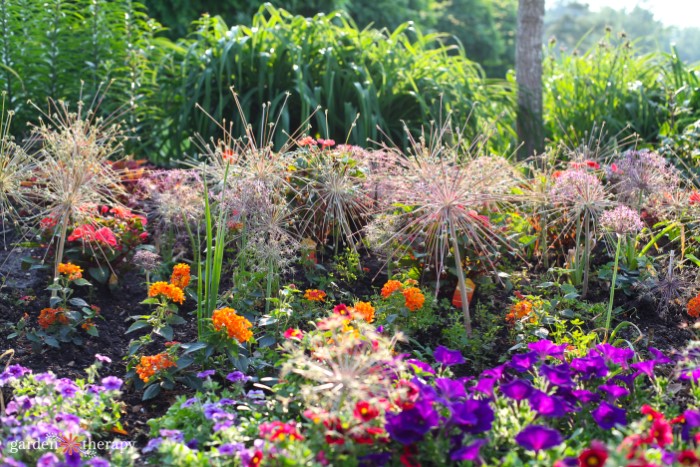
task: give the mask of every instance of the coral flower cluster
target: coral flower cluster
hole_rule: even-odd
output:
[[[182,289],[172,284],[163,281],[159,281],[152,284],[149,289],[148,296],[151,297],[157,297],[159,296],[164,297],[176,303],[183,304],[185,299],[184,293]]]
[[[531,314],[533,310],[533,303],[528,300],[521,300],[511,306],[510,310],[505,319],[509,323],[513,323]]]
[[[253,335],[252,331],[250,331],[251,323],[244,317],[237,314],[235,309],[226,307],[214,311],[212,318],[214,329],[218,332],[224,328],[229,338],[235,339],[242,343],[247,342]]]
[[[174,367],[176,364],[172,357],[166,353],[162,353],[152,356],[142,356],[138,365],[137,365],[135,370],[139,377],[144,383],[148,383],[155,374],[168,368]]]
[[[70,281],[76,280],[82,278],[82,274],[83,270],[79,266],[69,263],[60,263],[58,266],[58,270],[59,274],[64,275]]]
[[[384,298],[388,298],[396,292],[400,291],[403,295],[405,300],[405,306],[411,311],[415,311],[423,307],[425,301],[425,297],[421,290],[418,287],[412,286],[417,282],[412,280],[407,281],[405,284],[397,280],[390,280],[386,282],[381,291],[381,296]]]
[[[41,310],[38,320],[39,325],[44,329],[48,329],[52,325],[58,322],[59,323],[65,325],[69,323],[69,318],[64,314],[64,309],[59,307],[60,308],[45,308]]]
[[[368,302],[360,302],[355,302],[354,309],[355,313],[358,315],[368,323],[372,323],[374,321],[375,313],[375,308]]]
[[[304,295],[304,299],[311,301],[321,302],[326,300],[325,299],[327,294],[324,291],[316,289],[307,289]]]
[[[171,284],[181,289],[186,288],[189,284],[191,279],[190,272],[190,266],[187,264],[181,263],[174,266],[170,281]]]
[[[687,314],[691,317],[696,318],[700,317],[700,294],[699,294],[689,300],[687,304]]]

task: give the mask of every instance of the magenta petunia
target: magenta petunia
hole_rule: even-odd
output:
[[[526,449],[537,452],[557,446],[563,442],[563,437],[557,430],[543,426],[537,425],[530,425],[515,436],[515,439],[518,444]]]

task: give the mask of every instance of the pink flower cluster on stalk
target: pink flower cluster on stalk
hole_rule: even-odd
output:
[[[569,205],[578,205],[582,203],[601,201],[605,200],[605,190],[600,180],[593,174],[577,169],[570,169],[562,172],[556,179],[554,185],[551,190],[550,194],[554,202]]]
[[[610,166],[609,178],[615,185],[616,191],[624,198],[633,203],[639,203],[639,197],[659,192],[669,192],[677,188],[680,180],[678,172],[664,157],[655,152],[644,150],[640,151],[632,150],[626,152]]]
[[[637,212],[624,205],[620,205],[615,208],[604,212],[600,219],[600,223],[603,228],[619,235],[622,235],[639,232],[644,226]]]

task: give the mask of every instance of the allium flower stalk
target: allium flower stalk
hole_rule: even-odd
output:
[[[617,274],[622,239],[628,235],[638,233],[643,227],[639,214],[626,206],[620,205],[613,209],[604,213],[601,217],[601,226],[607,230],[615,233],[617,238],[616,252],[610,289],[610,296],[606,318],[605,333],[605,340],[607,343],[608,333],[610,327]],[[628,241],[634,242],[633,239]]]
[[[641,209],[644,198],[652,194],[673,191],[678,187],[680,179],[678,170],[673,166],[662,156],[655,152],[644,150],[631,150],[626,152],[610,166],[608,175],[615,188],[621,200]]]
[[[566,219],[566,224],[563,233],[576,225],[576,244],[575,267],[576,280],[583,284],[582,296],[587,295],[590,266],[590,255],[592,248],[592,243],[596,236],[596,221],[599,216],[611,203],[608,192],[596,175],[580,169],[570,169],[562,172],[556,179],[550,193],[550,197],[555,209],[559,209]],[[583,250],[581,251],[581,240],[583,240]]]

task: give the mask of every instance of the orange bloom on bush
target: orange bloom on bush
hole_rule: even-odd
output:
[[[403,290],[402,292],[405,298],[405,306],[411,311],[415,311],[423,307],[425,300],[425,296],[419,288],[415,287],[410,287]]]
[[[171,284],[181,289],[185,288],[189,285],[191,277],[190,276],[190,265],[183,263],[181,263],[174,266],[170,281]]]
[[[400,281],[394,280],[390,280],[386,282],[381,291],[381,296],[384,298],[388,298],[392,294],[397,291],[402,289],[403,285]]]
[[[700,293],[698,295],[692,298],[688,302],[687,307],[687,311],[688,315],[694,318],[700,317]]]
[[[176,303],[183,304],[185,299],[184,293],[182,289],[172,284],[163,281],[159,281],[152,284],[149,289],[148,296],[151,297],[163,296],[167,298]]]
[[[48,329],[49,327],[57,322],[61,324],[65,325],[69,323],[68,317],[64,314],[64,310],[61,308],[45,308],[41,310],[38,320],[39,325],[44,329]]]
[[[356,302],[354,306],[355,312],[361,316],[366,322],[371,323],[374,321],[375,312],[375,308],[368,302]]]
[[[65,275],[70,282],[77,279],[82,278],[82,274],[83,270],[79,266],[69,263],[59,263],[58,270],[59,274]]]
[[[138,365],[137,365],[135,370],[139,377],[144,383],[148,383],[151,378],[157,373],[168,368],[176,366],[176,364],[168,353],[161,353],[153,356],[142,356]]]
[[[304,299],[311,301],[317,301],[319,302],[324,301],[327,294],[324,291],[316,289],[307,289],[304,295]]]
[[[248,329],[253,326],[246,318],[237,314],[234,308],[225,307],[214,311],[212,318],[214,329],[217,331],[221,331],[223,327],[230,338],[238,340],[241,343],[247,342],[254,334]]]
[[[507,322],[512,323],[523,318],[524,317],[531,314],[533,310],[533,304],[528,300],[521,300],[511,306],[509,313],[507,314],[505,318]]]

